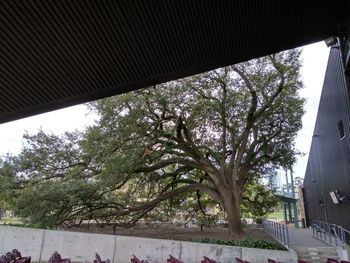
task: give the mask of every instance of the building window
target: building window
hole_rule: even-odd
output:
[[[345,138],[345,133],[343,121],[342,119],[338,121],[338,128],[340,140],[343,140],[341,139]]]

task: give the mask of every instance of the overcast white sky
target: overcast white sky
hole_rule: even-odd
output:
[[[303,47],[303,65],[301,73],[305,88],[300,93],[302,97],[306,98],[305,113],[303,117],[303,128],[299,131],[296,143],[297,149],[305,153],[304,157],[299,157],[297,162],[293,168],[295,176],[304,177],[308,158],[308,154],[310,149],[312,136],[315,124],[319,102],[326,70],[329,53],[329,48],[327,48],[324,42],[314,44]]]
[[[304,177],[313,130],[319,102],[320,95],[325,73],[329,50],[323,42],[322,42],[303,47],[303,60],[302,77],[305,87],[300,94],[307,99],[307,103],[305,107],[306,112],[303,118],[303,128],[299,133],[296,143],[298,149],[307,154],[303,157],[299,158],[297,163],[294,167],[295,176]],[[87,126],[93,123],[93,115],[88,114],[86,106],[82,105],[71,107],[7,123],[0,125],[0,156],[9,152],[15,154],[19,153],[22,146],[22,134],[26,131],[33,135],[41,128],[45,131],[55,132],[60,134],[66,131],[71,131],[75,129],[83,130]]]

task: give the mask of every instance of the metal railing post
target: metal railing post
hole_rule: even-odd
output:
[[[340,246],[344,248],[348,242],[350,245],[350,231],[345,229],[342,227],[335,224],[332,224],[313,220],[312,223],[313,236],[319,237],[318,233],[320,233],[320,238],[326,241],[329,240],[329,243],[333,244],[333,239],[336,246]]]
[[[272,235],[279,241],[283,244],[287,246],[291,245],[290,244],[289,233],[288,226],[280,224],[280,223],[270,221],[266,220],[263,224],[264,229]]]
[[[279,239],[282,243],[282,230],[281,232],[282,225],[278,225]]]

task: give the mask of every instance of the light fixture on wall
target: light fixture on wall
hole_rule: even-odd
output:
[[[327,47],[331,47],[336,44],[337,44],[337,38],[336,38],[333,36],[330,37],[326,39],[325,38],[325,43]]]
[[[346,196],[340,192],[336,190],[330,192],[330,195],[332,199],[333,203],[337,205],[344,202],[348,200]]]

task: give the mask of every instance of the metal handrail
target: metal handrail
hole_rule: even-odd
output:
[[[312,222],[311,226],[313,231],[313,235],[330,243],[333,244],[333,240],[336,246],[338,246],[338,245],[344,248],[345,248],[346,244],[350,244],[350,231],[346,229],[341,226],[320,221],[312,220]]]
[[[271,234],[274,237],[284,245],[288,247],[289,246],[291,245],[289,234],[288,226],[275,222],[267,220],[264,220],[262,225],[263,225],[264,230]]]

